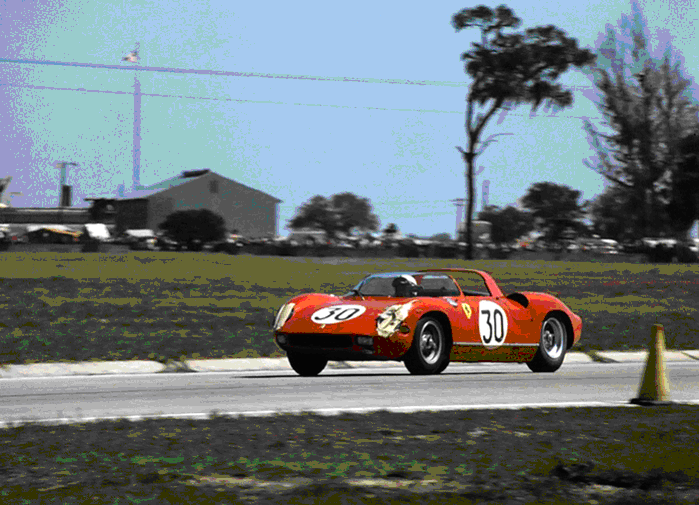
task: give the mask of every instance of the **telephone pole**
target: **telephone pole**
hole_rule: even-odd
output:
[[[139,71],[137,66],[134,75],[134,121],[133,144],[133,161],[132,184],[132,190],[136,190],[140,189],[141,142],[141,87],[139,77]],[[138,40],[135,45],[135,49],[127,56],[121,60],[126,61],[138,65],[140,59],[139,54],[140,45]]]
[[[458,242],[460,241],[460,233],[461,235],[460,227],[463,217],[463,209],[465,202],[465,198],[457,198],[450,201],[455,204],[456,208],[456,224],[455,241]]]
[[[59,192],[59,207],[71,207],[71,187],[67,185],[67,166],[78,166],[78,163],[72,162],[61,161],[55,163],[54,167],[61,170]]]

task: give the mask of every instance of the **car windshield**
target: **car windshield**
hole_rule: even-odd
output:
[[[460,292],[458,286],[448,275],[442,274],[408,273],[393,273],[369,276],[356,286],[350,294],[358,294],[365,296],[397,297],[401,298],[419,296],[426,297],[458,296]]]

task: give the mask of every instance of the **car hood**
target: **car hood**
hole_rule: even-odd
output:
[[[295,305],[293,315],[280,330],[286,333],[316,333],[378,335],[387,336],[394,331],[398,325],[404,322],[408,324],[413,320],[417,320],[426,309],[446,302],[439,299],[411,298],[387,298],[377,299],[341,298],[324,296],[324,298],[291,300]]]

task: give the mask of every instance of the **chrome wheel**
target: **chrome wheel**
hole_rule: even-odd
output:
[[[533,372],[541,372],[548,373],[555,372],[563,363],[568,342],[568,325],[565,316],[560,314],[548,315],[544,320],[541,327],[539,346],[534,357],[527,365]]]
[[[439,374],[449,365],[450,346],[450,342],[440,321],[433,317],[425,317],[418,322],[415,330],[412,344],[405,356],[404,361],[405,366],[411,374],[422,375]]]
[[[556,360],[560,358],[563,353],[564,347],[564,343],[566,332],[561,321],[555,318],[548,318],[542,326],[541,335],[541,346],[543,346],[544,351],[551,359]]]
[[[441,355],[444,340],[441,328],[436,322],[428,321],[422,328],[422,330],[419,336],[419,343],[420,355],[427,365],[432,365],[438,361]]]

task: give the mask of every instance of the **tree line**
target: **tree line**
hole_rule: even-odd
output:
[[[546,242],[555,243],[573,235],[587,235],[591,231],[585,222],[586,213],[589,203],[581,201],[582,193],[567,186],[549,182],[540,182],[532,185],[521,199],[521,208],[511,205],[504,208],[490,205],[478,214],[478,219],[492,223],[491,239],[496,244],[504,245],[511,244],[521,237],[532,231],[539,231]],[[305,229],[323,230],[328,238],[379,231],[379,219],[374,213],[369,199],[360,197],[352,193],[346,192],[326,198],[317,194],[298,209],[296,215],[288,222],[288,227],[294,230]],[[396,223],[390,223],[383,231],[386,236],[395,236],[399,231]],[[432,236],[444,241],[450,235],[436,230]]]
[[[669,42],[660,56],[650,47],[647,24],[637,3],[632,3],[632,14],[623,16],[618,29],[608,24],[596,52],[578,46],[577,41],[552,24],[516,32],[522,22],[506,4],[493,9],[485,6],[463,9],[452,16],[452,25],[456,31],[471,28],[480,29],[482,39],[461,56],[471,82],[467,97],[465,129],[468,143],[467,149],[457,147],[466,164],[467,200],[467,258],[472,258],[471,233],[475,158],[495,139],[496,133],[481,143],[481,135],[486,125],[496,112],[504,113],[523,104],[531,106],[533,113],[541,106],[558,110],[573,105],[573,94],[558,83],[559,77],[573,67],[587,72],[602,99],[596,104],[603,117],[605,131],[600,131],[588,120],[583,127],[595,155],[585,164],[606,179],[611,185],[596,201],[589,203],[592,219],[601,235],[627,240],[651,236],[670,236],[684,241],[693,223],[699,215],[699,108],[690,93],[691,80],[684,75],[680,58]],[[555,237],[567,223],[563,217],[558,224],[549,223],[546,233]],[[568,207],[561,207],[560,212],[567,213]]]
[[[604,132],[587,119],[583,126],[594,155],[583,164],[603,176],[610,183],[605,192],[593,200],[580,203],[580,192],[562,184],[547,182],[535,183],[521,200],[521,207],[487,208],[477,218],[493,222],[493,240],[505,244],[533,229],[540,231],[546,241],[554,243],[571,236],[591,233],[621,241],[632,241],[647,237],[671,237],[684,242],[692,225],[699,217],[699,106],[691,95],[692,81],[684,75],[680,58],[670,43],[657,55],[650,46],[646,20],[637,4],[632,2],[632,14],[623,16],[617,28],[607,24],[596,51],[578,47],[577,41],[555,25],[544,25],[517,31],[522,22],[508,6],[502,4],[494,9],[482,5],[461,10],[452,16],[451,23],[456,32],[474,27],[480,31],[481,39],[461,55],[465,72],[471,80],[466,99],[465,124],[467,147],[456,146],[466,165],[466,258],[473,258],[472,229],[475,160],[500,134],[493,134],[482,142],[481,137],[489,121],[496,113],[500,116],[521,105],[529,105],[533,112],[540,108],[558,110],[573,106],[573,94],[557,80],[570,69],[579,69],[588,75],[601,98],[596,104],[602,115]],[[355,228],[376,229],[378,221],[371,211],[367,200],[347,192],[327,198],[317,196],[303,206],[289,224],[290,228],[313,227],[326,231],[329,236]]]
[[[686,76],[679,56],[669,42],[660,53],[650,46],[646,21],[638,5],[632,2],[632,13],[622,17],[618,27],[607,25],[595,51],[579,47],[576,40],[554,25],[543,25],[517,31],[522,22],[508,6],[501,5],[493,9],[484,5],[460,10],[450,18],[456,32],[474,28],[480,30],[480,40],[460,56],[470,81],[465,114],[466,148],[456,147],[465,164],[466,194],[466,258],[473,258],[474,167],[476,158],[501,134],[493,134],[483,141],[481,137],[494,114],[502,115],[522,105],[530,106],[533,112],[540,108],[558,110],[573,106],[573,93],[557,80],[572,68],[587,74],[601,98],[596,104],[603,118],[603,131],[587,119],[580,134],[586,134],[594,155],[582,164],[604,177],[610,186],[593,201],[579,202],[580,192],[557,182],[535,183],[521,199],[521,206],[489,207],[479,214],[479,219],[492,221],[495,242],[507,243],[528,229],[539,229],[547,241],[556,242],[566,237],[590,231],[585,224],[586,218],[597,235],[618,240],[637,240],[644,237],[670,237],[685,241],[692,225],[699,217],[699,106],[691,94],[692,80]],[[359,230],[377,231],[379,222],[368,199],[346,192],[327,197],[317,195],[300,207],[288,224],[290,229],[311,228],[322,230],[330,237]],[[173,235],[197,226],[185,226],[176,220],[168,225]]]

